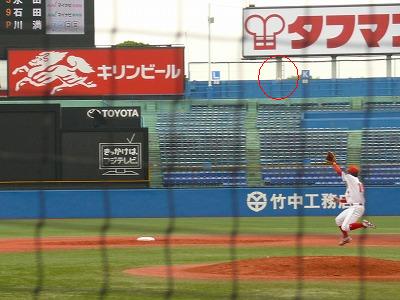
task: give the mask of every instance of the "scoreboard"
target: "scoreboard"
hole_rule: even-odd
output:
[[[45,30],[45,0],[0,0],[0,8],[1,14],[0,18],[1,22],[0,25],[2,35],[3,34],[34,33],[43,34]]]
[[[149,183],[149,147],[148,128],[135,127],[142,122],[136,123],[132,120],[141,118],[126,113],[140,108],[136,107],[110,109],[106,108],[80,108],[65,114],[58,104],[1,104],[0,109],[0,186],[18,184],[27,185],[39,183],[54,184],[58,186],[65,184],[91,183],[96,187],[104,187],[104,183],[117,183],[122,185],[147,187]],[[90,122],[78,119],[94,116],[94,111],[100,111],[105,120],[105,124],[101,127],[90,126]],[[66,118],[71,118],[79,124],[75,127],[69,126]],[[120,111],[119,116],[130,121],[116,120],[114,112]],[[68,125],[60,128],[61,123]]]
[[[72,47],[94,47],[94,0],[0,0],[0,59],[6,59],[6,48],[47,48]]]

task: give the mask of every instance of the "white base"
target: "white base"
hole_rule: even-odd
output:
[[[144,237],[139,237],[135,240],[140,241],[155,241],[155,238],[153,237],[148,237],[142,236]]]

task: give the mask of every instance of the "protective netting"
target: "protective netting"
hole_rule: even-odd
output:
[[[119,20],[127,19],[128,11],[139,9],[130,1],[113,1],[113,5],[107,4],[107,14],[100,7],[104,4],[96,2],[96,14],[112,16],[109,30],[98,22],[97,36],[102,45],[107,37],[112,44],[128,37],[143,38],[143,42],[160,45],[166,43],[160,32],[169,37],[168,44],[184,44],[186,53],[186,92],[184,96],[165,100],[144,99],[140,97],[81,100],[44,99],[28,102],[32,104],[58,103],[62,106],[109,108],[139,106],[142,111],[142,125],[149,129],[149,187],[137,194],[130,181],[71,183],[42,180],[33,184],[5,178],[3,192],[3,211],[5,231],[1,236],[0,257],[11,268],[13,259],[19,270],[10,277],[1,270],[0,299],[95,299],[340,299],[339,289],[357,299],[372,299],[377,293],[368,293],[369,267],[366,259],[370,256],[399,260],[398,254],[378,255],[367,250],[371,243],[366,229],[357,234],[355,246],[338,250],[337,243],[329,246],[341,233],[335,227],[333,213],[309,213],[309,209],[323,208],[312,201],[328,193],[343,193],[345,184],[325,174],[335,172],[323,162],[327,150],[334,150],[343,169],[350,163],[358,163],[367,170],[360,177],[373,183],[375,161],[363,161],[362,155],[370,134],[375,139],[379,134],[395,140],[400,134],[399,128],[375,128],[371,121],[379,111],[398,112],[399,105],[394,93],[399,82],[378,79],[386,74],[389,61],[392,77],[396,78],[397,55],[377,55],[364,45],[356,45],[364,56],[308,57],[307,49],[289,61],[277,58],[268,61],[268,73],[262,73],[261,84],[274,98],[285,97],[299,81],[302,87],[295,97],[279,101],[267,97],[249,99],[249,88],[258,91],[261,66],[268,57],[261,56],[255,61],[240,61],[240,50],[236,61],[224,60],[219,51],[231,52],[230,46],[241,43],[233,33],[221,34],[221,23],[229,21],[231,13],[240,17],[243,6],[217,1],[198,5],[203,14],[201,26],[208,26],[208,35],[189,28],[190,5],[184,1],[172,1],[171,12],[176,23],[172,31],[158,25],[141,31]],[[355,273],[342,282],[334,280],[335,286],[322,280],[329,293],[325,294],[308,280],[320,281],[311,275],[307,257],[352,256]],[[358,129],[304,127],[305,114],[340,112],[357,113],[362,111],[362,119]],[[268,275],[270,271],[250,266],[255,273],[246,272],[246,260],[265,258],[294,256],[294,272],[287,278],[274,277],[261,279],[257,276]],[[21,161],[34,157],[44,165],[61,158],[44,155],[55,137],[45,130],[40,138],[43,143],[43,155],[36,156],[26,149],[19,154]],[[186,264],[207,265],[221,268],[209,274],[206,281],[191,278],[188,273],[181,275],[179,266]],[[306,80],[330,80],[317,98],[296,71],[309,70],[317,75]],[[360,97],[346,96],[335,79],[348,80],[351,84],[365,84],[366,93]],[[152,277],[130,276],[127,269],[161,266],[161,271]],[[362,83],[358,83],[348,74],[357,67],[366,69],[358,77],[366,77]],[[75,164],[87,169],[88,161],[79,157],[68,157]],[[155,236],[155,244],[137,242],[136,237]],[[139,6],[150,10],[139,14],[155,13],[151,5],[165,5],[151,0],[148,5]],[[278,213],[257,214],[261,209],[277,206]],[[0,148],[0,158],[5,161],[15,154]],[[294,208],[288,217],[278,209],[285,204]],[[210,70],[223,72],[223,78],[211,78]],[[118,138],[108,130],[108,140],[117,144]],[[36,201],[13,205],[25,197]],[[391,249],[399,248],[396,235]],[[384,97],[375,89],[382,85]],[[400,161],[390,160],[391,165],[400,165]],[[370,6],[370,14],[374,14],[375,6]],[[117,86],[110,94],[119,94]],[[391,181],[387,186],[392,187],[398,183]],[[311,40],[310,31],[303,36]],[[208,49],[208,62],[203,53]],[[223,30],[229,32],[229,26],[224,25]],[[11,217],[16,210],[22,214]],[[311,15],[305,7],[305,17]],[[21,41],[20,47],[30,47]],[[371,214],[366,205],[365,215]],[[26,258],[33,251],[34,257]],[[276,242],[280,248],[273,248]]]

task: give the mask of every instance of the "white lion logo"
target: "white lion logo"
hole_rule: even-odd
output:
[[[54,81],[58,80],[62,83],[53,88],[50,93],[52,95],[66,87],[71,87],[79,85],[82,85],[88,88],[95,88],[97,85],[91,81],[86,83],[87,77],[78,76],[77,70],[85,74],[94,72],[93,68],[82,58],[70,55],[66,60],[69,65],[60,63],[61,64],[56,64],[64,59],[68,52],[45,51],[40,53],[26,65],[17,68],[11,73],[14,75],[20,72],[26,72],[28,75],[16,83],[15,91],[19,91],[22,86],[28,83],[34,86],[44,86]]]

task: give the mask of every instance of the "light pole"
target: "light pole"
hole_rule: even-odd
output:
[[[210,88],[212,84],[211,83],[211,24],[214,23],[214,17],[211,17],[211,4],[209,1],[208,6],[208,87]]]

